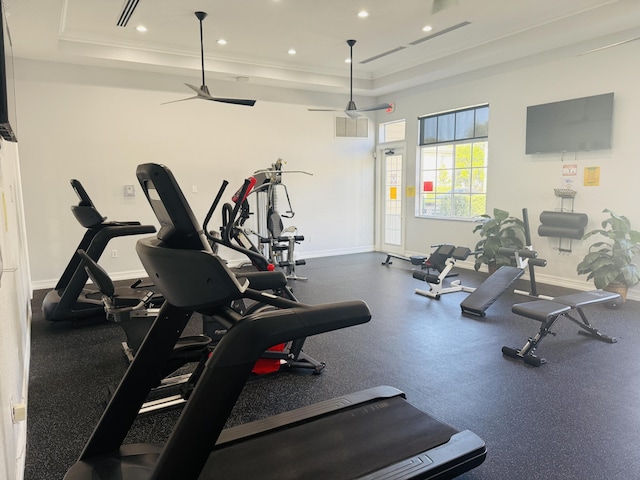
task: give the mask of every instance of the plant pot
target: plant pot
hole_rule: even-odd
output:
[[[625,302],[628,290],[628,286],[622,283],[614,282],[602,289],[612,293],[617,293],[620,295],[620,299],[616,301],[608,302],[607,306],[611,308],[617,308],[621,304]]]

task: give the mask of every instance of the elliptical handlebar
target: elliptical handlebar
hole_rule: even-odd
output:
[[[232,198],[235,204],[233,208],[228,204],[224,204],[222,212],[223,218],[223,225],[221,228],[221,239],[215,236],[208,230],[208,224],[212,217],[216,209],[229,182],[224,180],[207,214],[203,223],[203,228],[205,235],[210,242],[222,245],[233,250],[241,253],[248,257],[256,268],[261,271],[272,271],[276,268],[265,257],[258,252],[232,243],[233,233],[237,216],[243,204],[257,181],[253,176],[245,180],[240,188],[235,193]]]
[[[207,227],[209,222],[213,215],[213,214],[217,207],[225,190],[229,183],[227,180],[223,180],[222,184],[204,220],[203,224],[203,228],[207,237],[211,241],[213,241],[215,237],[210,234]]]

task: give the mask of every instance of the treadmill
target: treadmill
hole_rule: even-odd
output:
[[[223,260],[211,252],[205,237],[172,174],[165,166],[144,163],[137,168],[137,176],[161,225],[157,237],[139,239],[136,249],[144,267],[167,300],[79,458],[66,474],[64,480],[154,480],[265,479],[362,480],[441,479],[452,478],[480,465],[486,457],[485,443],[469,430],[459,431],[412,407],[398,389],[384,386],[347,395],[268,418],[224,430],[225,423],[251,373],[252,366],[264,350],[277,343],[365,323],[372,317],[367,306],[362,300],[309,306],[302,304],[243,317],[228,306],[235,300],[246,297],[259,301],[262,293],[252,288],[248,280],[232,273]],[[165,445],[122,444],[153,382],[148,372],[164,362],[194,311],[222,317],[233,324],[217,345]]]
[[[49,291],[43,300],[42,309],[45,319],[51,321],[76,320],[84,318],[104,315],[104,308],[101,292],[85,288],[88,278],[77,250],[82,249],[93,261],[97,262],[111,239],[117,237],[154,233],[156,228],[151,225],[143,225],[136,221],[109,221],[99,213],[80,181],[73,179],[69,182],[80,200],[78,204],[70,207],[76,219],[86,230],[85,234],[74,252],[62,275],[53,290]],[[127,295],[142,298],[146,292],[140,289],[126,287],[118,289],[118,295],[122,296]]]

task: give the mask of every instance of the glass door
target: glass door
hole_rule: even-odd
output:
[[[404,194],[403,177],[403,163],[404,157],[402,148],[385,148],[380,150],[379,155],[381,159],[381,177],[382,183],[381,187],[380,218],[380,231],[379,235],[382,252],[404,254],[404,223],[403,198]]]

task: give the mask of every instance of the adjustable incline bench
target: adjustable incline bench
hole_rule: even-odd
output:
[[[541,322],[541,326],[537,334],[528,340],[520,350],[504,346],[502,348],[502,353],[507,356],[522,360],[526,363],[535,366],[539,366],[546,363],[546,359],[536,356],[534,352],[545,336],[549,333],[552,326],[559,318],[564,317],[577,324],[582,329],[577,332],[607,343],[617,343],[616,338],[604,335],[591,326],[584,313],[582,308],[593,304],[609,302],[619,299],[619,294],[598,290],[582,292],[556,297],[551,300],[538,300],[512,305],[512,312]],[[572,309],[578,313],[580,320],[571,315]]]
[[[525,268],[529,267],[530,275],[532,271],[532,266],[546,266],[546,260],[537,258],[537,252],[527,249],[518,250],[506,248],[499,248],[498,253],[508,256],[512,256],[515,260],[516,266],[503,265],[491,275],[466,298],[461,302],[460,306],[463,313],[484,317],[488,308],[513,284],[525,273]]]

